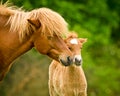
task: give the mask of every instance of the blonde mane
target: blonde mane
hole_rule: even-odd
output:
[[[33,11],[26,12],[23,10],[20,9],[22,8],[18,8],[15,6],[9,6],[11,7],[7,6],[10,4],[6,3],[5,4],[1,4],[0,7],[0,15],[6,15],[10,16],[10,17],[7,23],[5,24],[10,24],[10,32],[18,32],[19,36],[20,40],[21,39],[25,38],[26,35],[30,35],[30,30],[31,30],[28,23],[27,19],[38,19],[40,21],[41,25],[41,32],[44,32],[42,33],[47,34],[49,32],[53,37],[53,34],[55,34],[59,36],[66,35],[66,34],[68,31],[67,23],[66,22],[62,17],[62,16],[57,13],[56,12],[51,10],[51,9],[46,8],[42,8],[31,10]]]

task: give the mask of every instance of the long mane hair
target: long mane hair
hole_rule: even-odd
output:
[[[53,34],[55,34],[59,36],[66,35],[66,34],[68,31],[67,23],[66,22],[61,15],[54,11],[48,8],[43,8],[35,9],[31,11],[27,12],[23,10],[21,9],[23,8],[17,8],[16,6],[12,6],[8,3],[4,3],[3,5],[1,2],[0,7],[0,15],[4,15],[9,16],[8,22],[6,22],[6,24],[10,24],[10,32],[18,32],[20,40],[21,39],[23,39],[26,35],[30,35],[31,33],[30,34],[31,26],[30,28],[27,20],[28,19],[38,19],[40,21],[41,25],[40,28],[41,26],[41,31],[43,34],[47,34],[45,33],[48,32],[53,36]]]

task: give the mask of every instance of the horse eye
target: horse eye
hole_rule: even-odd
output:
[[[73,48],[69,47],[70,50],[73,50],[71,49]]]
[[[52,36],[47,36],[47,39],[50,40],[52,39]]]

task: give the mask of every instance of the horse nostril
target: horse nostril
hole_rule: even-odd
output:
[[[82,61],[77,59],[78,58],[75,58],[75,62],[81,63],[80,62]]]
[[[72,60],[69,55],[67,58],[69,64],[72,64]]]
[[[77,65],[81,65],[82,60],[80,59],[79,61],[76,57],[75,59],[75,64]]]
[[[68,56],[67,59],[68,61],[72,61],[70,59],[70,56]]]

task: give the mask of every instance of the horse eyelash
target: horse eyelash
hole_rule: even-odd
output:
[[[52,36],[47,36],[47,39],[50,40],[52,39]]]
[[[71,51],[73,49],[69,47],[68,47]]]

